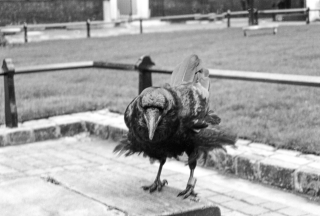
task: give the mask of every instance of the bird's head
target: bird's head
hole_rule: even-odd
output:
[[[175,111],[175,101],[170,91],[164,88],[156,88],[152,87],[144,90],[141,94],[140,101],[138,101],[138,106],[143,116],[146,125],[148,130],[148,139],[151,141],[160,141],[166,138],[168,134],[167,132],[170,127],[170,123],[173,122],[173,118],[168,119],[168,117],[172,116]]]

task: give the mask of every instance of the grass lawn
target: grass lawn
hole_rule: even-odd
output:
[[[320,41],[318,37],[320,30],[318,25],[302,26],[280,27],[278,35],[255,33],[250,33],[250,37],[243,37],[242,29],[204,30],[136,35],[130,35],[114,37],[42,42],[16,46],[0,48],[0,59],[12,58],[16,66],[34,65],[91,60],[104,60],[112,62],[135,63],[140,56],[148,54],[158,66],[174,67],[185,57],[193,53],[198,54],[208,68],[309,75],[320,76]],[[269,84],[254,82],[212,79],[211,96],[211,106],[223,120],[222,124],[235,130],[241,137],[283,148],[293,149],[320,154],[320,89],[313,87],[303,87],[278,84]],[[99,109],[107,107],[114,111],[123,112],[130,101],[137,94],[138,84],[138,78],[137,73],[98,69],[83,69],[50,73],[32,74],[16,76],[15,82],[19,121],[68,113]],[[168,75],[153,75],[154,84],[158,85],[170,80]],[[1,104],[0,111],[0,123],[4,124],[4,108]],[[4,101],[2,90],[0,96],[0,101]],[[4,84],[0,81],[0,90]]]

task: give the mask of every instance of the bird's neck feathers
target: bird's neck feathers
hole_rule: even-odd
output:
[[[151,87],[144,90],[140,95],[140,108],[144,109],[150,107],[158,108],[164,111],[164,113],[168,112],[169,111],[175,107],[177,102],[177,99],[174,92],[169,85],[167,85],[163,87]]]
[[[178,118],[178,109],[177,105],[178,101],[174,94],[173,90],[169,88],[165,88],[161,87],[157,88],[152,87],[145,90],[141,93],[137,102],[137,107],[139,111],[136,113],[139,115],[137,123],[138,123],[138,127],[133,129],[140,139],[145,142],[155,143],[160,142],[166,140],[174,134],[179,125]],[[156,129],[152,132],[150,131],[156,127]],[[153,115],[155,113],[158,115]]]

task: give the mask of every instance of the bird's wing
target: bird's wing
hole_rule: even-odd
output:
[[[221,121],[220,117],[215,114],[212,110],[209,110],[204,117],[200,118],[193,119],[188,127],[191,128],[193,132],[199,133],[201,129],[204,129],[208,127],[208,126],[211,127],[217,125],[219,125]]]
[[[203,88],[209,91],[210,89],[210,85],[209,70],[205,68],[202,68],[201,70],[196,73],[196,75],[195,82],[199,82]]]
[[[205,118],[207,110],[209,97],[210,82],[209,73],[208,69],[202,67],[201,61],[197,55],[191,55],[183,60],[174,70],[171,77],[171,86],[176,89],[180,98],[182,102],[181,113],[180,111],[181,116],[184,120],[184,126],[198,133],[202,129],[208,127],[208,123],[209,124],[214,121],[210,116]],[[206,121],[208,117],[209,121]]]
[[[208,69],[204,68],[203,69],[202,63],[198,56],[194,54],[193,54],[183,60],[173,71],[173,72],[171,76],[171,83],[170,81],[171,86],[175,87],[180,85],[183,84],[195,82],[200,82],[201,86],[208,90],[209,90],[210,86],[209,73]]]
[[[124,116],[125,123],[128,128],[131,128],[131,125],[133,116],[134,108],[135,108],[137,99],[140,96],[138,96],[134,98],[127,107],[125,111]]]
[[[195,75],[196,73],[202,69],[202,66],[201,61],[197,55],[191,55],[183,60],[179,65],[177,65],[173,72],[171,76],[171,83],[170,81],[171,86],[175,87],[185,83],[189,83],[194,81]]]
[[[196,154],[188,159],[189,164],[193,162],[202,156],[203,160],[204,158],[203,164],[205,164],[208,158],[208,153],[213,150],[217,150],[219,149],[225,151],[226,151],[224,147],[225,145],[229,145],[234,146],[237,140],[237,134],[228,129],[217,126],[210,125],[210,126],[202,130],[193,137],[193,141],[195,144],[197,149],[197,154]]]
[[[170,83],[172,87],[176,87],[181,85],[184,84],[193,83],[194,88],[195,88],[202,97],[208,99],[209,97],[210,82],[209,73],[208,69],[204,68],[203,67],[201,61],[198,56],[194,54],[186,58],[174,69],[172,74],[171,77],[171,81]]]
[[[210,124],[213,125],[219,125],[221,121],[220,117],[217,115],[211,110],[210,109],[205,117],[205,121]]]

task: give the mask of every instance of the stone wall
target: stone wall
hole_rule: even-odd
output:
[[[84,21],[88,19],[95,20],[103,20],[103,13],[102,0],[10,0],[12,1],[4,0],[0,0],[0,25],[19,24],[26,22],[30,24],[45,23],[54,23],[67,22]]]

